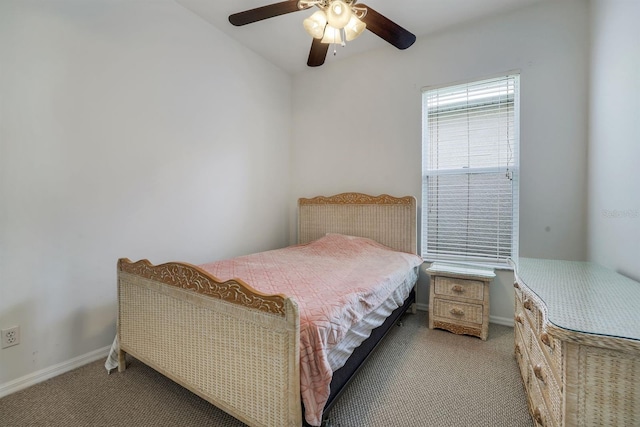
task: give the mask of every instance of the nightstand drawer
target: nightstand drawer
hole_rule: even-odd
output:
[[[430,314],[436,317],[477,324],[482,326],[483,322],[483,306],[476,304],[470,304],[434,298],[433,305],[433,313]]]
[[[445,277],[435,277],[435,292],[440,295],[451,296],[483,301],[484,297],[484,282],[480,281]]]

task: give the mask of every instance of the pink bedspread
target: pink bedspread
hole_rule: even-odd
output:
[[[298,304],[300,313],[300,356],[301,390],[307,423],[320,426],[323,409],[329,396],[332,373],[326,355],[345,335],[348,330],[385,300],[404,279],[407,271],[421,264],[423,259],[415,255],[394,251],[369,239],[337,234],[329,234],[313,242],[202,265],[200,267],[222,280],[239,278],[261,292],[272,294],[281,293],[294,298]]]

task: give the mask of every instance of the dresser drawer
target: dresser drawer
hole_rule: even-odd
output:
[[[520,371],[521,375],[525,388],[528,388],[528,380],[529,382],[528,373],[529,361],[528,352],[526,344],[523,339],[520,325],[516,324],[514,328],[514,351],[515,355]]]
[[[528,386],[528,396],[531,415],[537,426],[547,427],[551,427],[555,426],[552,418],[549,413],[540,389],[537,382],[535,380],[535,375],[533,371],[533,366],[528,366],[530,380]]]
[[[516,295],[515,305],[515,309],[514,322],[519,328],[519,329],[524,347],[528,352],[532,352],[531,351],[532,344],[535,339],[534,334],[530,320],[529,320],[524,308],[523,309],[522,300]]]
[[[541,349],[551,369],[556,377],[556,381],[561,384],[563,373],[563,365],[562,361],[563,353],[563,345],[562,341],[552,337],[543,330],[538,336],[538,341]]]
[[[439,295],[459,297],[474,300],[483,301],[484,297],[484,283],[481,281],[444,277],[435,277],[435,293]]]
[[[517,298],[521,300],[523,299],[522,289],[519,283],[517,283],[517,281],[513,284],[516,297]]]
[[[531,382],[535,382],[545,402],[549,419],[556,425],[562,425],[562,407],[563,399],[561,389],[556,379],[556,376],[550,367],[537,342],[534,342],[531,353],[529,354],[533,375],[530,379]]]
[[[440,298],[434,298],[433,309],[432,315],[441,318],[477,324],[480,325],[483,323],[483,305],[465,303],[439,299]]]
[[[542,331],[543,316],[541,312],[539,307],[535,304],[534,300],[525,293],[523,293],[522,298],[523,311],[530,322],[535,333],[538,334]]]

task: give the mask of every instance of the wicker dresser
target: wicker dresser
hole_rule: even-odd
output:
[[[515,299],[515,353],[527,395],[531,415],[538,426],[640,426],[640,284],[603,267],[590,263],[520,258],[516,266]]]
[[[476,267],[433,263],[426,271],[430,276],[429,317],[429,329],[437,328],[444,329],[457,334],[464,334],[476,336],[485,341],[488,336],[489,314],[489,285],[495,276],[495,272],[491,269]]]

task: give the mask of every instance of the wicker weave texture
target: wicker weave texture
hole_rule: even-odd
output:
[[[433,306],[433,311],[432,315],[436,317],[443,318],[472,323],[479,325],[482,325],[483,321],[483,307],[482,305],[448,301],[435,298]]]
[[[299,332],[292,323],[279,316],[242,308],[213,298],[191,294],[186,291],[160,288],[151,281],[123,273],[120,278],[120,294],[119,337],[122,349],[251,426],[301,425],[298,362],[291,357],[299,343]]]
[[[516,322],[514,329],[514,351],[518,364],[524,385],[528,384],[528,372],[529,360],[524,358],[528,357],[525,348],[524,348],[526,344],[522,335],[522,331],[520,325]]]
[[[544,398],[546,403],[546,408],[549,415],[553,420],[553,425],[561,425],[562,421],[562,395],[560,387],[556,380],[556,378],[542,352],[540,345],[534,342],[531,346],[529,355],[531,366],[534,367],[534,375],[530,380],[537,382],[537,386]]]
[[[484,282],[480,281],[468,280],[439,276],[435,276],[435,290],[437,294],[452,296],[483,301],[484,297]]]
[[[609,350],[601,348],[585,346],[580,346],[579,357],[580,375],[576,377],[578,383],[574,389],[578,391],[577,401],[579,418],[577,424],[587,426],[601,426],[605,425],[628,426],[640,426],[640,355]]]
[[[306,243],[317,239],[328,233],[337,233],[370,238],[391,248],[404,252],[417,253],[416,214],[415,199],[411,198],[413,204],[367,204],[363,205],[343,204],[329,204],[325,205],[311,204],[299,206],[299,216],[298,243]]]

